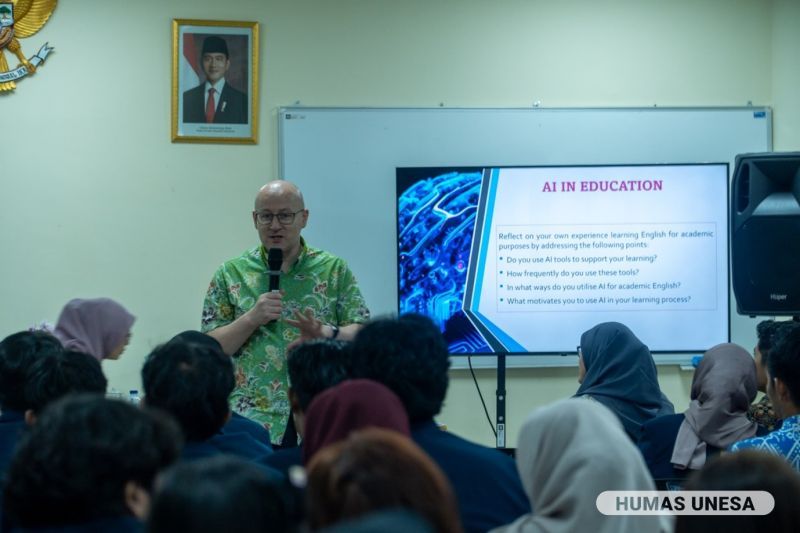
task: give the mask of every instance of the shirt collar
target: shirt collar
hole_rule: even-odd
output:
[[[207,79],[205,85],[205,92],[208,93],[209,88],[213,87],[218,95],[222,93],[225,83],[225,77],[219,79],[215,84],[211,84]]]

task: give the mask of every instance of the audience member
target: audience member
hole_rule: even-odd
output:
[[[302,343],[289,351],[287,362],[290,385],[288,395],[295,427],[299,436],[303,438],[305,431],[305,415],[312,400],[321,392],[347,379],[350,373],[349,356],[344,342],[327,339],[319,339]],[[284,473],[294,466],[303,464],[302,455],[303,442],[300,446],[280,449],[267,458],[266,464]]]
[[[138,409],[130,404],[105,398],[100,395],[83,394],[66,397],[45,408],[39,421],[23,439],[11,465],[4,495],[6,511],[15,527],[26,529],[43,528],[76,531],[140,531],[143,527],[139,521],[146,515],[153,481],[157,473],[178,458],[181,442],[180,432],[172,421],[156,413]]]
[[[320,533],[434,533],[433,527],[416,513],[408,510],[395,510],[389,510],[372,512],[355,519],[340,522],[333,526],[320,529]]]
[[[656,480],[685,478],[689,471],[701,468],[708,457],[728,448],[732,443],[760,434],[766,434],[766,428],[759,429],[756,423],[749,420],[746,415],[749,406],[756,394],[756,373],[754,361],[745,349],[735,344],[727,343],[715,346],[705,353],[695,371],[691,389],[691,403],[685,413],[658,417],[644,423],[639,443],[639,447],[651,473]]]
[[[230,420],[223,427],[221,433],[234,433],[245,432],[249,434],[258,441],[272,448],[269,429],[255,421],[245,417],[232,410]],[[204,345],[213,349],[222,350],[220,343],[214,338],[209,335],[193,330],[187,330],[175,336],[172,340],[177,340]]]
[[[37,359],[62,352],[63,348],[58,340],[48,333],[41,331],[24,331],[10,335],[0,342],[0,476],[6,472],[17,443],[25,428],[24,414],[28,408],[25,399],[25,385],[29,368]]]
[[[603,404],[619,417],[627,434],[634,442],[638,440],[642,424],[658,416],[674,414],[673,406],[661,391],[658,382],[656,365],[648,348],[625,325],[614,322],[600,323],[582,334],[579,349],[579,388],[574,396],[581,397],[586,396]]]
[[[320,393],[310,404],[305,423],[305,436],[303,450],[303,461],[307,464],[319,450],[331,444],[343,440],[353,431],[370,427],[378,427],[398,432],[406,436],[410,436],[408,417],[401,401],[392,391],[382,384],[369,380],[357,379],[343,382]]]
[[[713,531],[734,531],[738,533],[772,533],[797,531],[800,524],[800,476],[784,461],[770,454],[751,450],[733,454],[723,454],[709,461],[704,467],[689,478],[685,486],[685,490],[704,491],[765,491],[771,494],[774,499],[775,505],[772,511],[765,515],[705,515],[695,514],[677,516],[675,533],[705,533]]]
[[[214,533],[218,532],[235,533],[259,533],[263,532],[288,533],[299,531],[300,515],[299,502],[292,501],[288,496],[293,493],[277,483],[249,461],[231,456],[221,455],[187,463],[180,463],[167,470],[159,477],[148,520],[148,532],[153,533]]]
[[[135,317],[116,301],[108,298],[98,298],[94,299],[74,299],[68,302],[62,310],[53,334],[61,341],[65,348],[87,353],[99,360],[106,359],[116,360],[120,357],[129,342]]]
[[[600,513],[595,504],[598,494],[608,490],[655,490],[653,482],[637,449],[626,435],[618,418],[607,408],[598,402],[588,402],[571,398],[534,410],[523,423],[518,440],[517,463],[525,491],[536,514],[526,514],[509,525],[493,529],[493,533],[552,532],[642,533],[668,531],[668,524],[662,517],[627,515],[606,516]]]
[[[780,426],[780,421],[777,417],[769,397],[766,393],[767,378],[766,373],[766,367],[769,353],[774,344],[773,338],[778,330],[785,325],[793,323],[789,321],[783,322],[771,320],[764,320],[757,325],[757,344],[754,350],[754,358],[756,366],[758,390],[764,394],[760,400],[749,407],[748,418],[771,431]]]
[[[774,338],[775,343],[767,362],[767,391],[777,415],[783,421],[781,428],[765,436],[755,437],[735,443],[731,448],[732,451],[751,449],[763,450],[783,456],[796,470],[800,470],[800,323],[795,323],[789,326],[781,328]]]
[[[439,330],[431,320],[421,315],[409,314],[395,319],[384,318],[369,323],[359,332],[351,347],[354,375],[381,382],[398,395],[405,407],[411,423],[412,438],[438,465],[449,479],[458,501],[463,527],[467,532],[484,532],[493,527],[508,523],[531,510],[512,459],[499,451],[470,442],[451,433],[439,429],[432,418],[440,412],[448,387],[448,371],[450,363],[446,344]]]
[[[453,492],[442,472],[421,449],[405,436],[394,431],[376,428],[353,432],[347,439],[327,447],[315,454],[309,466],[307,494],[309,526],[315,530],[379,510],[404,509],[414,511],[431,524],[438,533],[462,532]]]
[[[103,373],[100,362],[90,355],[82,352],[70,350],[64,350],[38,358],[30,367],[26,378],[25,389],[25,420],[31,425],[35,423],[36,419],[47,405],[71,393],[90,393],[105,394],[107,385],[107,380]]]
[[[250,460],[261,461],[272,452],[271,448],[255,439],[248,433],[219,433],[230,416],[229,399],[235,383],[232,360],[217,347],[177,339],[173,339],[149,353],[142,370],[142,379],[146,405],[162,409],[175,417],[183,431],[186,441],[182,457],[189,460],[224,453],[230,453]]]

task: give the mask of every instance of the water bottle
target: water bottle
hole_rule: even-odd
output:
[[[129,402],[134,405],[138,407],[140,400],[139,391],[134,389],[133,389],[129,391]]]

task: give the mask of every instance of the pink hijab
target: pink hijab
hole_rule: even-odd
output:
[[[705,464],[707,444],[719,448],[726,449],[733,443],[755,436],[758,425],[747,418],[748,410],[757,393],[755,361],[744,348],[732,343],[724,343],[713,347],[704,354],[694,374],[691,390],[691,402],[677,436],[671,459],[672,464],[679,469],[699,469]]]
[[[135,320],[134,316],[118,303],[108,298],[97,298],[95,299],[73,299],[66,304],[61,313],[53,333],[61,342],[65,348],[80,351],[91,355],[100,361],[106,357],[122,344],[129,332]]]

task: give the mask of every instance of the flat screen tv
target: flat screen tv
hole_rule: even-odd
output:
[[[440,326],[452,354],[574,354],[582,332],[603,321],[623,322],[655,352],[698,352],[730,339],[728,200],[728,164],[695,164],[590,166],[397,168],[398,301],[400,313],[416,312],[429,316]]]

